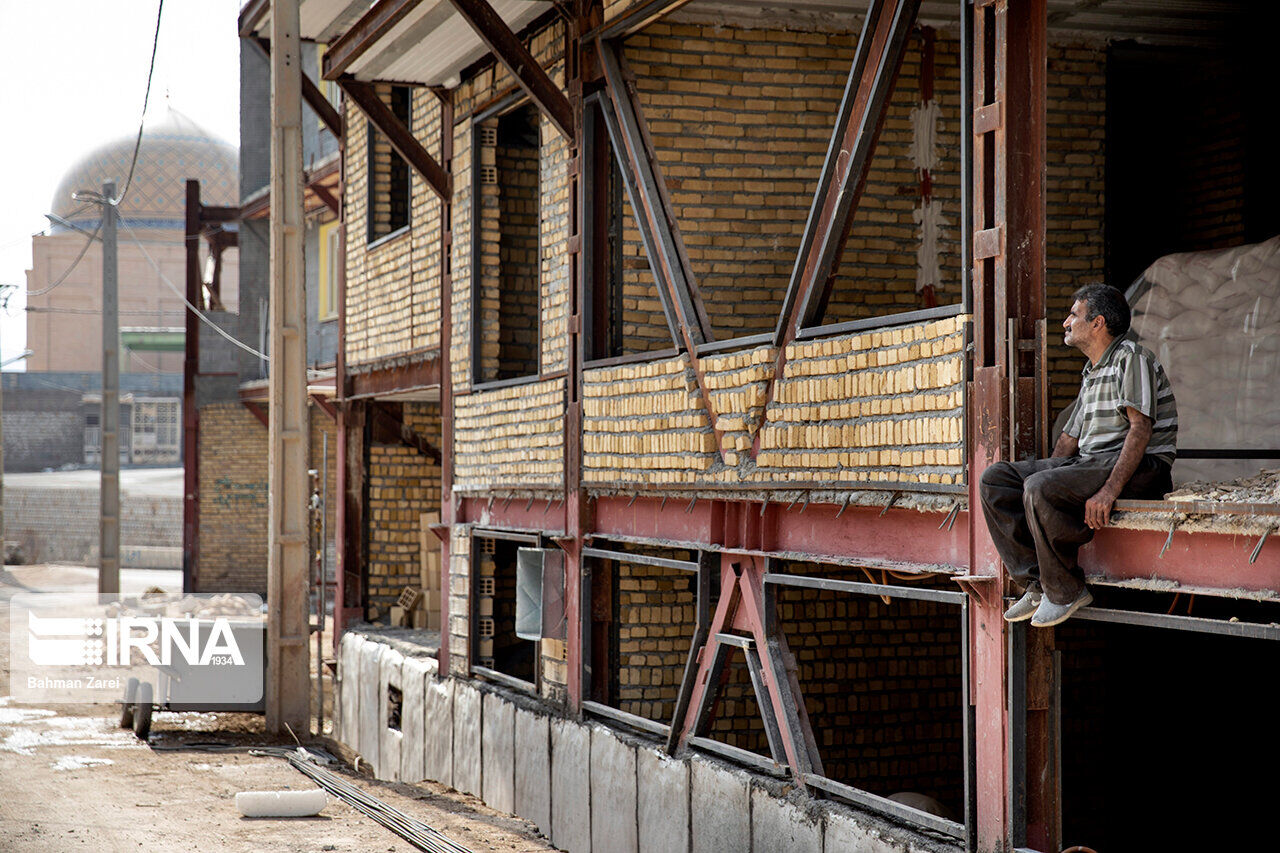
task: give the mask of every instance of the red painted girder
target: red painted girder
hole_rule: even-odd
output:
[[[1098,532],[1093,542],[1081,549],[1080,561],[1087,574],[1099,574],[1111,580],[1145,579],[1171,580],[1185,586],[1254,590],[1280,590],[1280,540],[1273,539],[1264,544],[1254,565],[1248,561],[1260,537],[1256,535],[1224,534],[1205,532],[1175,532],[1164,556],[1159,556],[1168,538],[1168,532],[1109,528]]]
[[[546,497],[534,498],[531,504],[528,497],[514,496],[509,500],[499,495],[491,500],[487,497],[464,497],[459,500],[454,522],[458,524],[470,524],[497,529],[520,530],[534,530],[554,534],[562,533],[565,529],[565,502],[559,498],[551,498],[550,509]]]
[[[699,500],[690,507],[691,498],[672,497],[665,502],[660,498],[599,497],[595,502],[595,535],[635,537],[712,545],[726,545],[726,522],[736,511],[758,517],[764,529],[762,544],[749,546],[749,550],[800,553],[819,561],[826,558],[862,558],[886,561],[948,565],[961,569],[968,564],[968,514],[960,512],[950,530],[939,529],[947,513],[892,508],[881,517],[881,507],[842,507],[831,504],[810,504],[802,510],[799,505],[769,504],[761,515],[762,503],[746,501]],[[743,547],[736,540],[731,547]]]

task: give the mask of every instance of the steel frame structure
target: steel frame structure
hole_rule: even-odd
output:
[[[1009,628],[1002,620],[1007,578],[984,527],[963,507],[923,512],[894,506],[896,492],[966,493],[976,507],[978,477],[992,462],[1044,452],[1048,438],[1045,368],[1045,86],[1047,9],[1045,0],[961,0],[961,303],[845,323],[818,325],[919,0],[873,0],[852,66],[779,321],[773,334],[714,341],[619,45],[620,40],[688,0],[650,0],[605,24],[599,2],[561,4],[567,31],[563,91],[554,86],[484,0],[454,3],[519,82],[514,98],[529,97],[549,116],[569,145],[571,288],[563,498],[512,492],[455,493],[452,480],[451,298],[445,297],[439,350],[411,380],[380,366],[378,382],[347,373],[340,347],[337,387],[341,467],[339,619],[355,614],[365,594],[358,586],[368,532],[364,473],[377,396],[402,388],[439,386],[444,423],[442,537],[448,590],[449,530],[471,524],[473,536],[552,540],[566,552],[566,608],[580,623],[568,636],[570,709],[665,738],[669,749],[702,748],[767,773],[787,772],[812,790],[963,841],[968,849],[1058,849],[1057,787],[1053,747],[1056,696],[1052,634]],[[846,487],[798,482],[755,490],[706,486],[681,491],[629,488],[623,495],[589,491],[581,481],[581,377],[586,367],[651,360],[685,352],[693,364],[710,353],[881,328],[971,312],[970,370],[965,395],[967,485],[957,490],[878,484],[884,508],[833,502]],[[798,690],[776,627],[775,596],[781,585],[807,585],[848,593],[924,597],[958,607],[962,624],[965,824],[942,822],[825,778],[794,696]],[[675,715],[669,725],[642,719],[591,699],[591,562],[602,558],[646,562],[698,575],[698,618]],[[600,248],[600,153],[608,147],[621,170],[672,337],[671,351],[598,359]],[[1157,577],[1204,590],[1242,584],[1261,594],[1280,590],[1280,557],[1259,542],[1253,553],[1225,534],[1103,530],[1081,558],[1089,571],[1115,583]],[[702,738],[699,726],[712,706],[708,686],[726,654],[752,653],[750,669],[767,714],[772,761]],[[778,558],[954,575],[954,592],[780,574],[768,568]],[[416,5],[415,0],[382,0],[330,47],[324,76],[335,80]],[[1076,618],[1275,639],[1275,627],[1087,608]],[[609,540],[689,548],[700,553],[697,562],[652,558],[608,548]],[[447,205],[440,240],[446,266],[451,245],[451,184],[428,179]],[[467,672],[523,689],[530,687],[468,661]],[[445,132],[439,169],[449,176],[453,133]],[[457,121],[448,93],[438,93],[446,107],[446,129]],[[722,595],[712,608],[711,573],[720,576]],[[473,386],[474,391],[546,376]],[[447,630],[441,640],[442,662],[449,655]],[[708,415],[716,417],[697,371]]]

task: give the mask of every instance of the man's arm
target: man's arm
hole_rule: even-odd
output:
[[[1075,456],[1078,452],[1079,443],[1077,437],[1069,435],[1064,431],[1059,436],[1052,453],[1052,457],[1070,457]]]
[[[1153,421],[1133,407],[1125,407],[1130,426],[1120,454],[1106,483],[1085,505],[1085,522],[1091,529],[1100,529],[1108,524],[1112,506],[1142,460],[1152,434]]]

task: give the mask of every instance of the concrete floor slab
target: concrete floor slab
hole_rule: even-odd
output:
[[[637,791],[638,847],[640,853],[669,853],[673,851],[688,851],[690,842],[689,827],[690,791],[688,762],[672,759],[656,750],[642,748],[637,750]]]
[[[515,714],[515,758],[514,813],[535,824],[544,835],[551,835],[551,769],[550,718],[516,707]]]
[[[592,844],[590,794],[590,733],[587,728],[573,721],[553,720],[551,724],[551,840],[554,846],[570,853],[590,853]]]
[[[454,731],[453,748],[453,788],[480,797],[482,792],[482,695],[476,688],[458,680],[455,684],[453,710]]]
[[[592,728],[591,735],[591,832],[593,853],[635,853],[638,849],[637,814],[636,748],[623,742],[606,728]]]
[[[690,761],[691,775],[690,789],[691,827],[690,850],[694,853],[741,853],[750,849],[751,837],[750,804],[750,780],[747,774],[700,758],[695,758]]]
[[[752,790],[752,849],[759,851],[791,851],[795,853],[823,853],[823,826],[791,802],[772,796],[768,791],[757,787]]]
[[[376,769],[379,755],[381,724],[380,716],[381,704],[379,693],[381,682],[381,656],[386,647],[376,643],[366,642],[360,647],[360,663],[358,671],[358,729],[353,746],[365,761]]]
[[[427,676],[424,690],[424,704],[423,771],[425,778],[453,788],[453,748],[454,726],[453,721],[454,681],[448,678],[440,679],[433,676]]]
[[[402,689],[403,693],[402,730],[403,738],[400,755],[400,780],[412,783],[425,779],[423,765],[425,730],[424,704],[425,683],[428,671],[425,661],[421,659],[406,657],[402,665]]]
[[[375,778],[387,781],[399,781],[402,729],[392,729],[392,690],[399,692],[400,716],[403,710],[402,669],[404,657],[401,653],[388,647],[384,649],[380,659],[379,696],[379,757],[375,765]],[[402,718],[398,725],[403,725]]]
[[[340,650],[339,676],[340,680],[339,705],[338,740],[352,749],[357,749],[359,696],[358,690],[359,676],[360,648],[365,641],[362,637],[349,632],[343,635]]]
[[[506,813],[514,813],[515,706],[498,695],[485,694],[483,700],[483,712],[482,799],[493,809]]]

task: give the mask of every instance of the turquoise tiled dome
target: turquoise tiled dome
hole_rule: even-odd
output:
[[[236,147],[218,138],[182,114],[170,109],[163,118],[145,126],[132,185],[120,208],[120,214],[131,222],[132,227],[182,228],[185,214],[185,180],[193,178],[201,180],[201,200],[205,205],[238,205],[238,156]],[[79,221],[97,221],[97,207],[90,207],[74,217],[72,213],[81,205],[70,197],[76,190],[99,190],[105,180],[115,179],[119,191],[123,190],[136,137],[131,135],[100,147],[84,157],[66,173],[59,185],[51,204],[52,211],[61,216]]]

